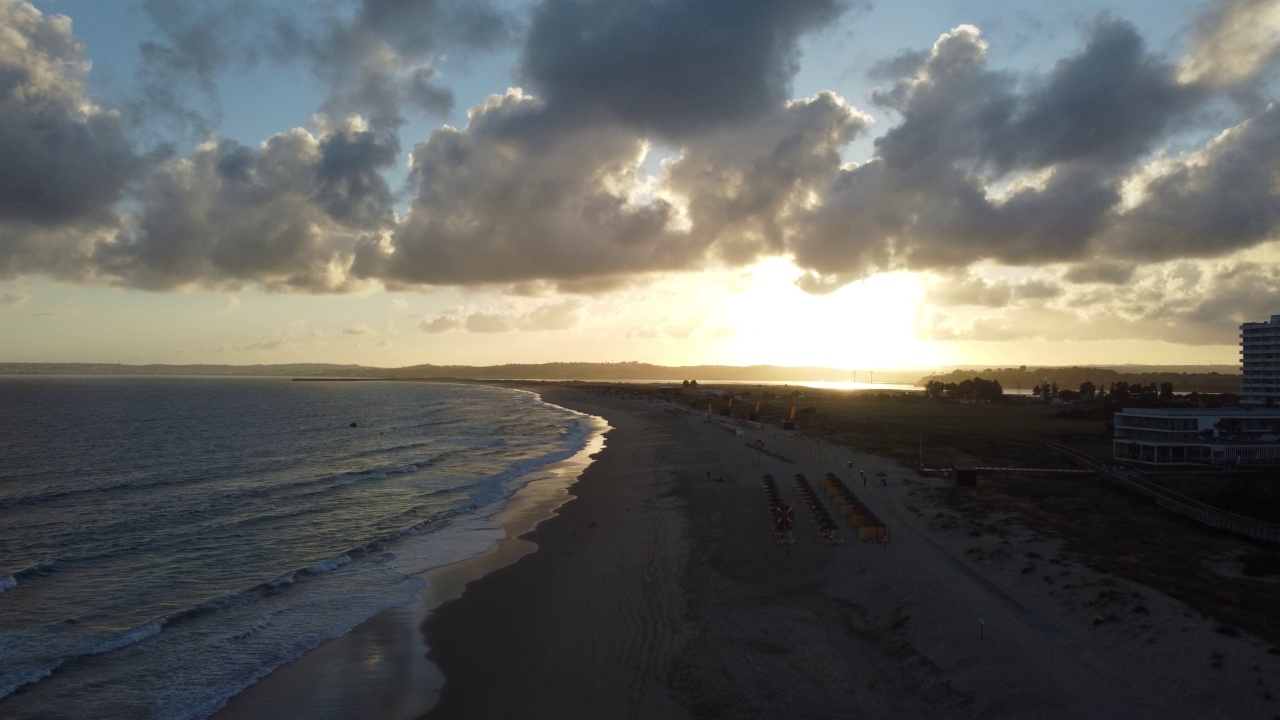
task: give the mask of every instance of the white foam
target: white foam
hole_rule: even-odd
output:
[[[0,700],[2,700],[13,692],[26,685],[38,682],[44,678],[50,676],[61,663],[56,662],[32,668],[28,668],[20,672],[5,671],[0,674]]]
[[[120,649],[111,662],[86,675],[70,674],[55,678],[58,687],[44,688],[44,682],[7,700],[4,708],[23,718],[45,717],[52,692],[60,698],[77,698],[68,716],[94,717],[91,704],[103,704],[120,709],[120,716],[145,716],[163,720],[197,720],[208,716],[229,699],[276,668],[294,660],[325,641],[340,636],[380,610],[411,602],[425,586],[423,579],[404,576],[381,563],[354,562],[285,593],[269,595],[246,605],[235,605],[185,621],[172,623],[150,643]]]
[[[318,563],[307,568],[307,572],[314,574],[320,574],[329,572],[351,562],[349,555],[344,555],[325,561]]]
[[[292,585],[295,581],[296,572],[290,572],[268,583],[270,587],[279,587],[288,585]]]
[[[160,618],[122,632],[107,638],[83,654],[90,655],[96,655],[108,652],[140,642],[158,634],[167,620]]]

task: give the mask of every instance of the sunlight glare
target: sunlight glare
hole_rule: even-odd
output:
[[[795,284],[796,268],[782,259],[752,266],[749,287],[735,297],[724,309],[726,323],[736,329],[730,362],[743,365],[764,364],[862,369],[927,366],[937,361],[937,350],[916,331],[923,325],[923,289],[918,277],[909,273],[881,274],[844,287],[826,296],[804,294]]]

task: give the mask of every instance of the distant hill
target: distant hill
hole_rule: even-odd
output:
[[[101,363],[0,363],[0,375],[79,375],[182,376],[290,376],[333,377],[373,377],[386,370],[355,365],[323,364],[283,364],[229,365],[202,364],[182,365],[159,364],[135,365]]]
[[[933,380],[954,384],[977,376],[985,380],[998,380],[1005,390],[1028,390],[1046,383],[1056,383],[1059,389],[1077,390],[1087,380],[1100,389],[1107,389],[1112,383],[1125,382],[1130,384],[1171,383],[1175,392],[1235,393],[1239,391],[1240,377],[1237,370],[1228,366],[1135,366],[1104,367],[1028,367],[975,370],[955,370],[945,374],[932,374],[919,379],[916,384],[921,385]],[[1187,372],[1188,367],[1196,369]]]
[[[488,366],[440,365],[419,365],[397,368],[328,364],[233,365],[168,365],[164,364],[136,365],[96,363],[0,363],[0,375],[71,375],[260,376],[449,379],[599,380],[606,381],[635,380],[660,382],[685,380],[781,382],[800,380],[850,381],[871,379],[871,372],[814,367],[742,366],[708,365],[673,367],[634,362],[608,363],[563,363],[511,364]],[[885,374],[875,372],[875,379],[884,382],[913,382],[918,372]]]
[[[399,368],[387,368],[345,364],[302,363],[298,364],[219,365],[205,364],[181,365],[160,364],[134,365],[99,363],[0,363],[0,375],[269,376],[347,378],[415,378],[496,380],[503,379],[679,382],[683,380],[758,382],[818,381],[856,381],[923,385],[931,379],[956,382],[975,377],[999,381],[1006,390],[1029,389],[1048,380],[1063,388],[1076,389],[1086,379],[1103,388],[1112,382],[1149,383],[1173,382],[1176,392],[1235,392],[1239,389],[1237,369],[1230,366],[1114,366],[1094,367],[944,368],[931,374],[929,369],[899,370],[853,370],[813,367],[701,365],[689,366],[666,366],[635,362],[603,363],[562,362],[484,366],[446,365],[418,365]]]
[[[608,363],[585,363],[561,362],[538,364],[511,364],[485,367],[421,365],[402,368],[389,372],[396,377],[452,377],[478,379],[582,380],[618,381],[623,380],[643,380],[659,382],[691,380],[705,381],[733,381],[780,382],[801,380],[810,381],[843,381],[868,380],[870,372],[816,367],[742,366],[707,365],[687,366],[665,366],[634,362]],[[901,380],[910,384],[910,378]]]

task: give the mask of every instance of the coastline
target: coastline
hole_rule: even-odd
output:
[[[391,720],[417,718],[433,708],[445,678],[427,658],[427,645],[421,627],[432,612],[443,604],[461,596],[466,584],[535,551],[537,546],[523,537],[572,498],[571,489],[583,472],[603,450],[609,426],[600,416],[589,416],[594,429],[584,448],[572,457],[538,469],[538,477],[512,495],[493,518],[502,528],[503,536],[481,554],[428,571],[422,575],[429,583],[412,603],[378,612],[341,636],[328,641],[276,669],[236,695],[210,716],[211,720],[285,720],[289,718],[332,719],[363,717]]]
[[[552,403],[604,418],[611,426],[604,449],[571,486],[571,499],[528,534],[509,528],[506,553],[538,549],[506,565],[478,563],[439,584],[466,590],[428,615],[376,619],[347,635],[364,634],[367,655],[395,670],[416,693],[431,682],[423,668],[439,667],[446,679],[427,718],[549,717],[562,718],[991,717],[1026,718],[1147,717],[1273,717],[1280,688],[1280,653],[1253,636],[1224,634],[1216,623],[1166,595],[1088,567],[1061,540],[1032,531],[1014,514],[959,509],[943,501],[943,481],[919,476],[885,459],[833,447],[809,460],[790,462],[750,449],[741,437],[665,404],[596,395],[582,388],[520,385]],[[844,544],[823,546],[803,511],[791,478],[801,472],[815,483],[833,465],[871,509],[893,528],[892,544],[857,542],[843,529]],[[773,542],[760,492],[763,474],[773,474],[785,498],[798,508],[795,543],[785,550]],[[299,695],[324,691],[334,701],[319,651],[304,657],[290,690]],[[395,717],[380,710],[404,699],[347,683],[346,690],[364,698],[366,711],[315,717]],[[854,483],[859,471],[885,473],[884,485]],[[796,437],[765,428],[770,441]],[[281,717],[258,705],[259,714],[234,717]],[[412,653],[394,649],[404,642],[418,643]]]

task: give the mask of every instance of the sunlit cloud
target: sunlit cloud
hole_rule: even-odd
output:
[[[138,291],[141,298],[201,292],[242,323],[241,298],[255,290],[254,311],[305,296],[385,297],[397,320],[363,310],[367,324],[316,322],[252,344],[286,321],[227,338],[224,346],[241,352],[317,347],[338,335],[422,337],[450,332],[478,344],[499,335],[589,337],[608,352],[641,347],[686,353],[694,345],[737,358],[912,361],[929,353],[928,342],[1070,341],[1082,337],[1231,345],[1234,322],[1270,315],[1277,298],[1272,268],[1280,256],[1280,104],[1273,98],[1280,58],[1280,0],[1209,0],[1184,20],[1177,54],[1129,7],[1081,19],[1072,38],[1041,53],[1010,53],[1011,34],[970,21],[933,28],[918,47],[867,50],[839,87],[817,88],[802,74],[809,40],[833,27],[856,38],[869,4],[819,0],[772,3],[534,2],[517,14],[493,2],[375,0],[269,10],[247,1],[154,0],[132,10],[147,33],[135,52],[136,75],[109,93],[71,19],[18,0],[0,2],[0,275],[3,306],[27,304],[32,281]],[[238,75],[259,69],[295,73],[314,85],[295,122],[250,136],[219,132]],[[501,85],[456,92],[480,56],[508,63]],[[836,317],[886,341],[860,344],[831,328]],[[882,85],[864,94],[853,81],[864,75]],[[755,325],[785,329],[776,342]]]

